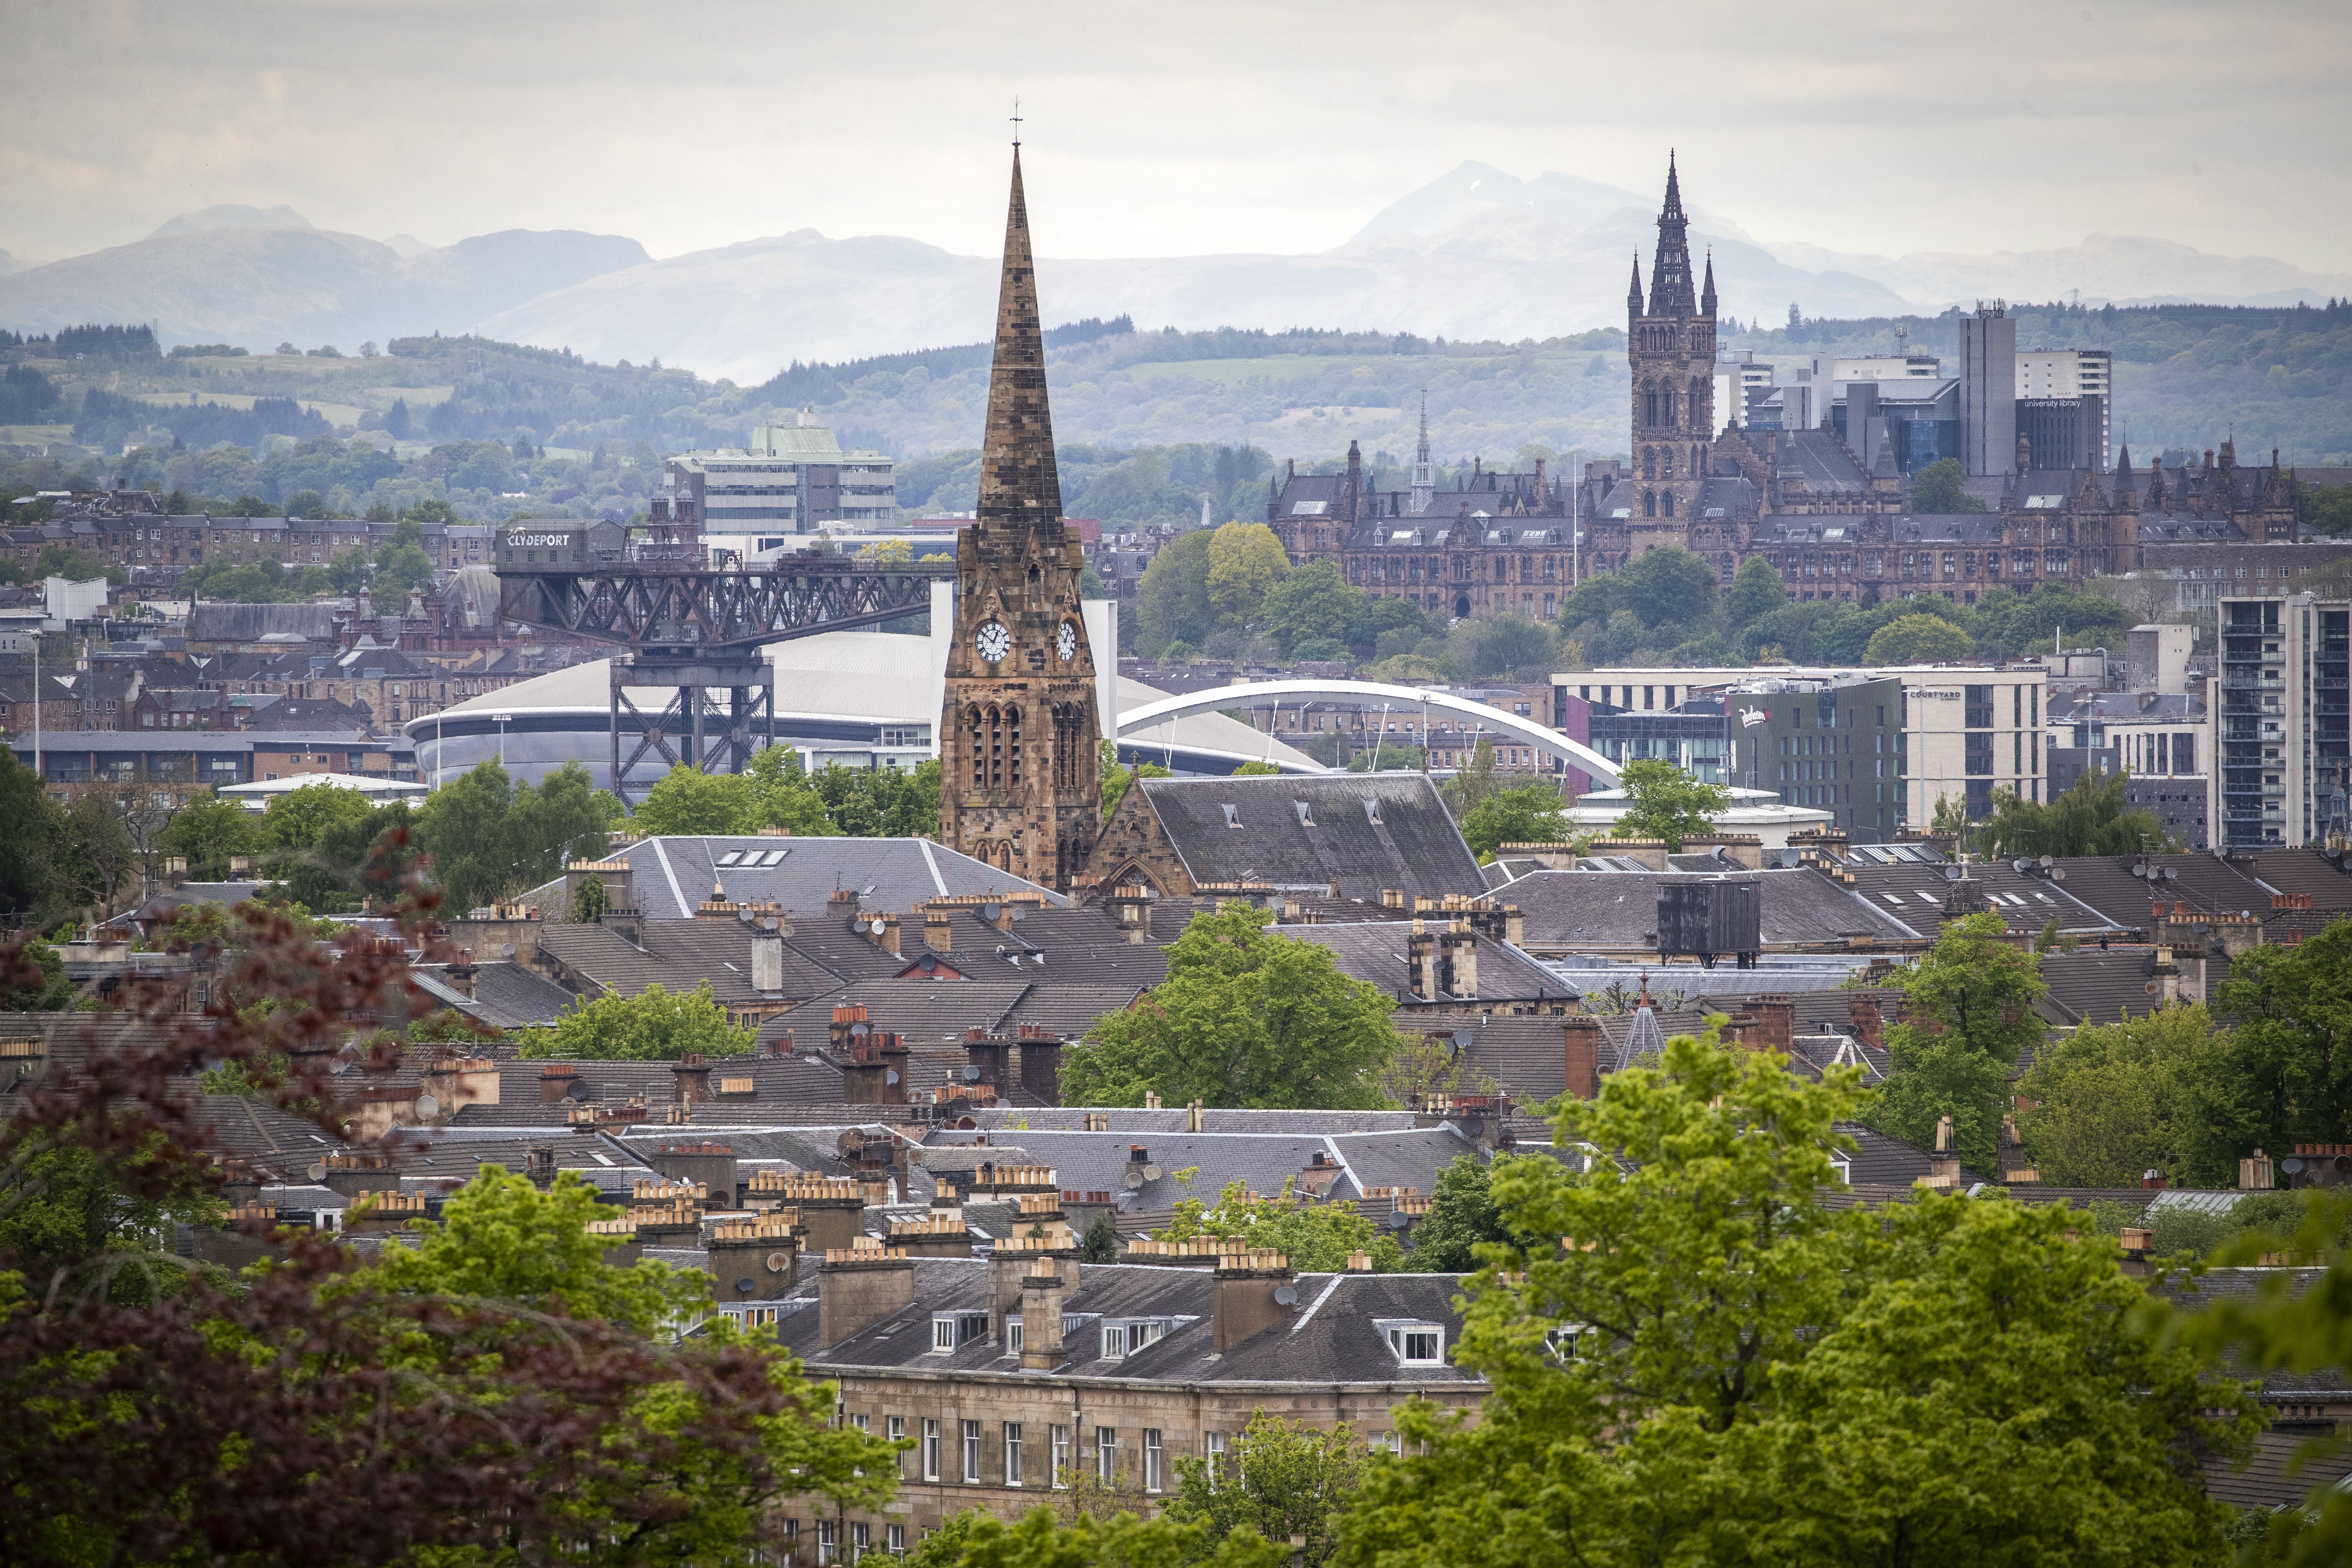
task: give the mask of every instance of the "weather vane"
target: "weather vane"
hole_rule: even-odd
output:
[[[1019,112],[1019,100],[1016,93],[1013,101],[1013,111],[1010,118],[1014,127],[1013,144],[1015,148],[1021,146],[1019,128],[1023,119]]]

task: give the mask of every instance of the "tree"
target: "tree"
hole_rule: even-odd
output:
[[[1958,459],[1947,458],[1927,465],[1913,477],[1908,507],[1913,514],[1934,516],[1979,514],[1987,510],[1983,502],[1964,490],[1965,472]]]
[[[566,1060],[677,1060],[688,1055],[719,1058],[749,1054],[755,1045],[755,1030],[733,1025],[713,998],[710,982],[705,979],[691,992],[671,993],[656,982],[632,997],[611,993],[566,1007],[552,1028],[535,1028],[528,1032],[519,1052],[525,1058]]]
[[[222,799],[208,789],[198,792],[173,815],[160,841],[165,853],[186,858],[189,876],[195,880],[222,880],[227,876],[231,856],[253,854],[261,845],[260,819],[239,802]]]
[[[93,906],[110,916],[137,868],[138,848],[126,826],[116,793],[110,789],[91,789],[76,795],[56,819],[57,840],[50,862],[66,895],[83,907]]]
[[[2217,1026],[2203,1005],[2166,1007],[2142,1017],[2084,1026],[2044,1043],[2016,1092],[2032,1107],[2019,1118],[2019,1132],[2042,1182],[2063,1187],[2128,1187],[2151,1168],[2191,1184],[2181,1133],[2189,1087],[2210,1070],[2203,1064]],[[2234,1158],[2225,1179],[2193,1184],[2235,1185]]]
[[[1413,1227],[1412,1262],[1416,1272],[1468,1273],[1482,1267],[1476,1248],[1486,1244],[1518,1248],[1528,1243],[1506,1226],[1490,1186],[1494,1168],[1517,1156],[1497,1156],[1492,1166],[1464,1153],[1438,1172],[1429,1210]]]
[[[1725,620],[1734,629],[1741,628],[1789,603],[1786,586],[1782,574],[1761,555],[1750,555],[1741,563],[1730,589],[1724,594],[1721,605]]]
[[[1725,786],[1699,782],[1673,763],[1656,759],[1629,761],[1622,767],[1619,784],[1629,800],[1625,810],[1612,828],[1612,837],[1663,839],[1669,852],[1680,852],[1685,838],[1712,830],[1715,817],[1729,805],[1729,793]]]
[[[1338,1547],[1339,1521],[1354,1504],[1374,1459],[1360,1436],[1345,1422],[1327,1430],[1298,1425],[1259,1409],[1238,1436],[1221,1474],[1213,1474],[1207,1457],[1178,1458],[1179,1490],[1161,1513],[1171,1522],[1200,1526],[1205,1545],[1238,1537],[1265,1542],[1286,1542],[1304,1537],[1304,1547],[1291,1560],[1314,1566],[1330,1562]]]
[[[679,763],[653,785],[632,816],[631,827],[646,835],[738,835],[756,832],[760,825],[759,796],[749,775],[707,773],[690,763]]]
[[[1704,618],[1715,605],[1717,574],[1711,563],[1680,546],[1664,545],[1643,552],[1619,572],[1623,606],[1632,609],[1645,626],[1681,625]]]
[[[326,1066],[359,1016],[410,988],[404,956],[356,936],[322,950],[303,925],[264,910],[243,921],[236,950],[215,950],[226,1003],[196,1018],[145,994],[158,1026],[132,1043],[97,1040],[75,1072],[29,1085],[0,1124],[0,1394],[12,1417],[0,1430],[11,1559],[31,1563],[341,1562],[367,1565],[566,1561],[593,1567],[746,1561],[777,1545],[766,1535],[776,1503],[794,1494],[875,1509],[890,1495],[893,1446],[831,1422],[834,1396],[770,1342],[714,1321],[683,1340],[660,1331],[709,1310],[699,1277],[607,1269],[580,1227],[593,1204],[576,1187],[543,1195],[509,1178],[450,1203],[454,1222],[362,1260],[332,1236],[296,1230],[272,1237],[273,1262],[235,1279],[176,1258],[160,1215],[213,1224],[223,1173],[205,1152],[206,1110],[186,1089],[206,1062],[247,1070],[269,1102],[333,1131],[352,1109]],[[393,915],[406,936],[434,950],[418,888],[404,885]]]
[[[1686,1563],[1890,1564],[1918,1561],[1920,1542],[1948,1562],[2212,1562],[2231,1510],[2205,1496],[2199,1461],[2242,1448],[2258,1424],[2247,1393],[2210,1378],[2207,1358],[2138,1332],[2130,1315],[2144,1297],[2105,1236],[2075,1237],[2066,1209],[1934,1193],[1874,1211],[1826,1205],[1839,1123],[1857,1109],[1857,1076],[1842,1068],[1808,1082],[1774,1053],[1723,1050],[1711,1037],[1669,1040],[1661,1067],[1612,1074],[1596,1100],[1561,1103],[1553,1142],[1612,1151],[1582,1170],[1552,1159],[1517,1159],[1495,1171],[1492,1185],[1506,1224],[1527,1236],[1564,1239],[1473,1278],[1454,1361],[1492,1385],[1475,1425],[1414,1401],[1397,1411],[1404,1455],[1370,1468],[1360,1503],[1342,1520],[1339,1563],[1394,1568],[1597,1568]]]
[[[22,959],[28,967],[17,986],[0,994],[0,1012],[52,1012],[75,1010],[79,993],[65,973],[62,955],[53,947],[37,941],[26,941],[22,950]]]
[[[1266,591],[1262,605],[1262,626],[1287,656],[1302,641],[1318,638],[1349,643],[1366,595],[1344,582],[1335,563],[1319,559],[1280,578]]]
[[[1989,854],[2002,857],[2077,857],[2118,856],[2177,847],[2160,821],[2152,813],[2129,805],[2126,775],[2085,773],[2068,789],[2047,803],[2022,800],[2011,789],[1994,792],[1992,814],[1980,831],[1980,842]]]
[[[1278,540],[1267,524],[1234,522],[1222,524],[1210,536],[1205,583],[1208,608],[1216,626],[1243,631],[1259,619],[1269,592],[1288,572],[1288,561]]]
[[[1525,668],[1540,668],[1547,672],[1556,651],[1555,635],[1548,626],[1507,612],[1489,619],[1467,622],[1464,629],[1471,633],[1470,675],[1483,679]]]
[[[1177,534],[1154,553],[1137,586],[1137,652],[1147,658],[1159,657],[1170,645],[1180,642],[1197,647],[1214,626],[1207,590],[1213,532],[1195,530]]]
[[[55,912],[57,889],[51,862],[62,815],[48,798],[44,783],[7,748],[0,746],[0,906],[10,911],[26,911],[41,917],[33,923],[39,924]]]
[[[1506,843],[1559,843],[1570,840],[1576,833],[1563,814],[1564,807],[1556,790],[1549,784],[1536,783],[1499,790],[1470,808],[1460,822],[1465,839],[1482,860],[1494,857]]]
[[[2048,992],[2035,957],[2005,942],[2003,916],[1988,910],[1947,923],[1935,946],[1899,975],[1905,1018],[1886,1032],[1893,1068],[1868,1118],[1872,1126],[1919,1147],[1932,1147],[1939,1118],[1953,1116],[1957,1147],[1969,1167],[1989,1173],[1996,1168],[1999,1130],[2011,1069],[2027,1047],[2039,1047],[2048,1032],[2033,1005]]]
[[[956,1517],[928,1535],[908,1560],[908,1568],[1280,1568],[1290,1560],[1281,1549],[1250,1533],[1238,1531],[1209,1548],[1199,1527],[1183,1526],[1166,1517],[1145,1521],[1128,1511],[1099,1519],[1079,1511],[1065,1522],[1051,1506],[1041,1506],[1012,1524],[977,1509]]]
[[[370,816],[374,807],[365,793],[338,784],[320,783],[287,791],[271,799],[261,819],[261,830],[268,848],[282,855],[299,856],[315,849],[330,827]]]
[[[1368,1108],[1381,1105],[1377,1075],[1398,1044],[1389,1020],[1396,1004],[1381,988],[1346,977],[1328,948],[1265,930],[1263,913],[1241,902],[1218,913],[1196,915],[1168,952],[1168,977],[1129,1009],[1098,1018],[1087,1037],[1065,1054],[1061,1089],[1067,1103],[1139,1106],[1147,1090],[1178,1103],[1198,1099],[1206,1106],[1244,1108]]]
[[[294,901],[320,913],[348,912],[360,910],[363,900],[387,900],[417,857],[412,832],[415,813],[407,801],[394,801],[361,816],[327,825],[313,847],[297,857],[278,860],[273,867],[283,879],[288,895]]]
[[[1974,653],[1974,641],[1964,629],[1935,615],[1906,614],[1880,627],[1871,637],[1863,658],[1873,666],[1949,662],[1967,658]]]
[[[1336,1272],[1347,1269],[1352,1258],[1364,1255],[1378,1272],[1401,1272],[1404,1266],[1402,1250],[1391,1232],[1378,1227],[1351,1205],[1304,1202],[1297,1197],[1288,1177],[1282,1194],[1275,1198],[1252,1197],[1242,1182],[1225,1184],[1214,1206],[1191,1195],[1177,1202],[1170,1224],[1154,1234],[1158,1240],[1181,1241],[1208,1237],[1246,1241],[1253,1249],[1279,1251],[1301,1272]]]
[[[376,558],[374,584],[379,596],[405,595],[430,588],[434,580],[434,572],[429,559],[418,544],[401,542],[388,546]]]
[[[359,545],[352,545],[331,555],[326,570],[329,583],[333,592],[342,596],[356,596],[368,584],[368,561],[364,552]]]
[[[415,841],[432,860],[432,873],[458,911],[476,907],[509,893],[552,879],[571,858],[599,858],[608,847],[611,826],[621,815],[617,801],[596,787],[581,764],[571,762],[547,774],[537,786],[520,786],[493,760],[487,760],[428,795],[415,819]]]
[[[2202,1058],[2188,1086],[2182,1142],[2189,1171],[2200,1179],[2233,1184],[2237,1160],[2259,1146],[2277,1155],[2299,1141],[2341,1142],[2352,1123],[2352,920],[2339,919],[2295,946],[2264,944],[2239,955],[2218,990],[2217,1010],[2234,1023]]]

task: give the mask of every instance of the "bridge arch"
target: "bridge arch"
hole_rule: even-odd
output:
[[[1620,779],[1620,766],[1587,746],[1536,721],[1448,693],[1389,683],[1328,679],[1301,679],[1250,682],[1161,699],[1118,713],[1116,731],[1123,739],[1168,721],[1199,712],[1321,700],[1391,705],[1398,710],[1420,710],[1475,718],[1484,725],[1612,785]]]

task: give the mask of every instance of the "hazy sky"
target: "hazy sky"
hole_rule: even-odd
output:
[[[378,237],[406,230],[434,244],[511,226],[625,233],[661,257],[792,229],[911,235],[967,254],[992,254],[1001,235],[1006,112],[1021,94],[1038,247],[1064,258],[1318,249],[1339,243],[1388,201],[1472,158],[1528,177],[1550,168],[1652,192],[1676,144],[1691,200],[1756,236],[1868,252],[2021,249],[2074,243],[2091,232],[2152,234],[2227,255],[2270,255],[2323,271],[2352,269],[2352,9],[2341,0],[2269,4],[1980,0],[1921,9],[1799,1],[1538,0],[1538,4],[995,3],[826,5],[496,0],[5,0],[0,38],[17,87],[0,129],[0,248],[44,259],[140,238],[173,215],[215,203],[289,204],[320,226]]]

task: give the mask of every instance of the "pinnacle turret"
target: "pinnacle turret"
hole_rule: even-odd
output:
[[[1664,203],[1657,221],[1659,238],[1653,271],[1648,315],[1689,317],[1697,313],[1687,247],[1687,224],[1679,192],[1678,176],[1670,153],[1670,168]]]

